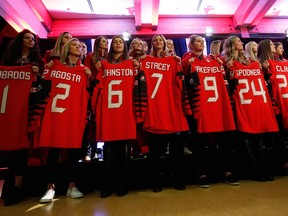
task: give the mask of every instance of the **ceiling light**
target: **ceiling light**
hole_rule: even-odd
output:
[[[205,33],[206,31],[206,36],[212,36],[213,30],[212,28],[208,26],[207,28],[206,26],[206,30]]]

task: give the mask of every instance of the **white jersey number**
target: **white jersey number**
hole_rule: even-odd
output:
[[[123,101],[123,92],[120,90],[113,90],[113,85],[120,85],[122,82],[122,80],[113,80],[109,83],[108,88],[108,108],[118,108],[122,105]],[[112,96],[117,96],[118,98],[118,102],[112,102]]]
[[[248,93],[250,91],[250,87],[251,85],[252,91],[253,96],[262,96],[263,98],[264,103],[267,103],[266,92],[265,92],[260,78],[257,78],[260,90],[256,90],[255,85],[253,80],[250,84],[250,85],[247,79],[239,79],[239,84],[244,84],[245,86],[245,88],[240,89],[239,94],[241,104],[251,104],[253,98],[249,99],[244,99],[244,93]]]
[[[8,85],[4,87],[3,92],[2,98],[1,102],[0,113],[5,113],[6,109],[7,99],[8,95],[9,85]]]
[[[214,91],[214,95],[216,96],[212,97],[209,97],[207,101],[208,102],[216,102],[218,100],[219,96],[217,86],[216,78],[214,77],[205,77],[204,80],[204,86],[205,90],[210,91]],[[209,85],[208,83],[209,82],[213,85]]]
[[[158,91],[160,85],[163,78],[163,74],[157,73],[153,73],[151,76],[151,77],[156,78],[157,78],[157,81],[154,89],[151,96],[151,99],[154,99]]]
[[[55,96],[52,101],[51,112],[62,113],[67,109],[65,108],[57,107],[57,100],[64,100],[68,97],[70,92],[70,88],[71,86],[67,84],[60,83],[55,87],[60,88],[61,88],[65,89],[65,93],[63,94],[59,94],[55,95]]]
[[[282,79],[284,81],[281,83],[279,83],[279,88],[281,89],[282,88],[287,89],[287,80],[285,75],[276,75],[277,80],[278,79]],[[285,93],[280,95],[282,95],[282,98],[288,98],[288,93]],[[279,91],[282,92],[282,90]]]

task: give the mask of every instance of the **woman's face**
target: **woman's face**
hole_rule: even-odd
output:
[[[80,44],[82,51],[83,55],[85,55],[86,57],[87,51],[87,47],[85,43],[81,42]]]
[[[124,40],[123,42],[122,38],[118,37],[120,38],[116,37],[116,39],[115,37],[112,43],[112,46],[114,53],[120,53],[124,52]]]
[[[257,53],[258,44],[255,42],[251,44],[251,49],[253,53]]]
[[[283,44],[282,46],[281,44],[277,46],[276,50],[276,54],[281,55],[283,55],[284,49],[283,48]]]
[[[70,55],[79,56],[81,55],[81,45],[79,41],[72,41],[69,47],[69,53]]]
[[[167,40],[167,49],[169,50],[173,50],[174,49],[173,42],[171,40]]]
[[[148,45],[146,41],[143,41],[143,49],[145,53],[148,51]]]
[[[243,49],[243,44],[240,39],[241,38],[236,37],[238,38],[235,38],[233,45],[235,50],[242,51]]]
[[[108,42],[106,38],[102,37],[100,40],[100,44],[99,48],[102,49],[108,49]]]
[[[67,40],[68,42],[71,38],[72,40],[72,35],[68,33],[65,33],[63,36],[61,43],[63,45],[67,43]]]
[[[165,43],[163,38],[159,35],[154,38],[152,43],[154,51],[155,50],[164,50],[164,45]]]
[[[191,45],[192,50],[195,52],[203,52],[204,50],[205,45],[204,47],[204,41],[202,37],[198,36],[199,37],[196,37],[194,41]]]
[[[143,44],[141,40],[136,40],[134,41],[132,46],[133,50],[138,50],[139,51],[143,50]]]
[[[274,43],[271,41],[270,42],[270,48],[272,53],[275,53],[276,51]]]
[[[33,34],[29,33],[25,33],[23,37],[23,46],[24,48],[28,48],[30,49],[34,47],[35,45],[35,39]]]

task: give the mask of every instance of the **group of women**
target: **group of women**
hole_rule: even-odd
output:
[[[183,159],[184,143],[190,143],[195,155],[199,186],[203,188],[209,188],[209,155],[207,149],[212,142],[220,146],[222,156],[221,160],[225,181],[230,185],[240,185],[234,171],[231,145],[237,137],[241,138],[249,151],[255,171],[255,180],[268,181],[274,180],[272,172],[266,167],[263,144],[285,148],[286,132],[288,125],[288,109],[287,64],[283,56],[283,45],[266,39],[258,43],[250,42],[244,47],[239,37],[231,36],[222,41],[212,41],[210,55],[204,56],[204,39],[198,35],[192,35],[188,45],[189,51],[180,58],[173,49],[173,41],[159,34],[153,36],[149,53],[143,41],[137,38],[132,41],[129,48],[121,35],[114,36],[108,50],[108,37],[102,36],[96,38],[92,52],[86,55],[87,47],[68,32],[63,32],[58,38],[53,49],[49,51],[41,58],[36,35],[28,30],[23,30],[12,42],[1,62],[0,70],[1,106],[0,114],[1,136],[6,138],[0,143],[1,157],[9,158],[9,171],[14,180],[4,197],[4,205],[10,205],[20,202],[22,198],[21,189],[24,173],[31,148],[43,150],[47,177],[47,190],[41,198],[40,203],[51,203],[55,195],[55,183],[57,179],[57,165],[62,161],[66,162],[68,187],[66,196],[72,198],[80,198],[84,196],[76,186],[79,151],[83,143],[93,144],[104,141],[104,164],[105,168],[104,183],[101,193],[102,198],[111,196],[115,192],[119,197],[128,194],[127,171],[132,146],[139,153],[144,142],[148,144],[152,187],[153,192],[160,192],[163,188],[163,172],[165,168],[160,159],[165,146],[169,145],[174,187],[178,190],[185,190],[185,164]],[[284,167],[288,169],[286,154],[282,155]],[[14,122],[15,113],[19,113],[18,122]],[[19,87],[25,84],[26,88],[19,93]],[[11,90],[16,87],[16,91]]]

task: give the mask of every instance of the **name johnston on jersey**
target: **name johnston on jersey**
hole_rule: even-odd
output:
[[[30,80],[31,78],[31,72],[19,71],[12,71],[0,70],[0,79],[12,79],[19,80],[17,79],[22,80]]]
[[[112,76],[134,76],[134,71],[130,68],[118,68],[114,69],[104,69],[103,76],[103,77]]]

